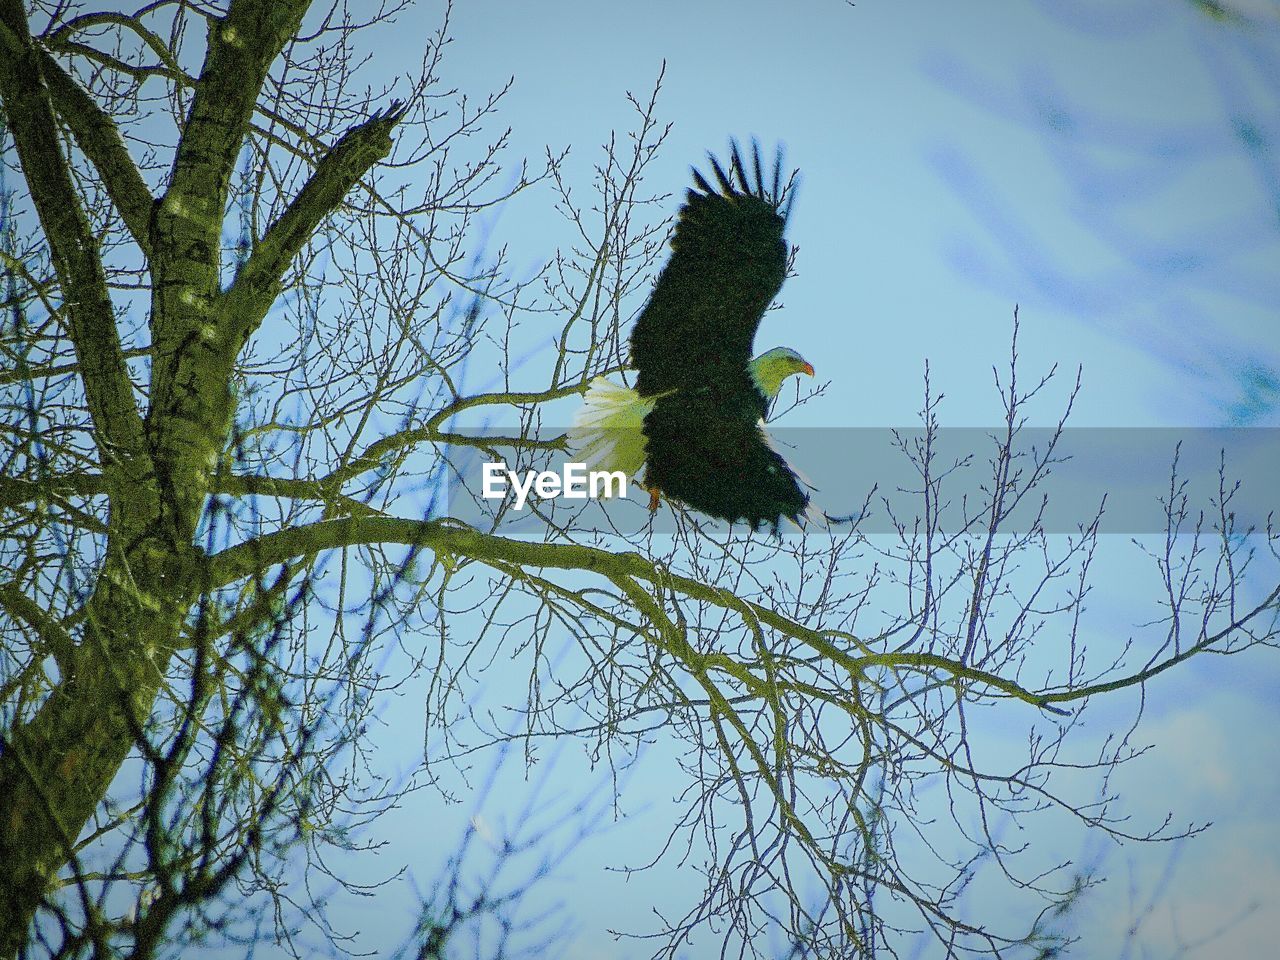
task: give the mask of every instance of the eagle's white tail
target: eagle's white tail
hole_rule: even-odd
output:
[[[598,376],[589,383],[582,407],[578,410],[568,434],[568,445],[571,456],[587,465],[588,470],[623,471],[629,478],[637,479],[645,464],[647,453],[647,442],[642,429],[644,419],[653,408],[656,398],[642,398],[633,390]]]

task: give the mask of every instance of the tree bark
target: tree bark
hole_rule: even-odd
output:
[[[91,415],[109,510],[104,559],[77,636],[60,645],[58,684],[32,717],[12,730],[0,756],[0,955],[15,956],[25,943],[37,910],[60,872],[75,860],[75,845],[128,755],[137,746],[206,567],[192,542],[234,411],[230,383],[237,355],[273,304],[288,266],[312,232],[391,146],[391,133],[402,114],[395,109],[352,128],[328,154],[284,214],[267,230],[229,290],[219,289],[221,232],[231,176],[270,66],[299,27],[310,0],[233,0],[224,19],[210,22],[207,53],[180,136],[168,188],[155,202],[126,152],[112,120],[32,38],[21,0],[0,0],[0,94],[31,196],[50,249]],[[59,143],[54,114],[60,115],[89,159],[148,264],[151,280],[151,378],[146,416],[136,407],[98,247]]]

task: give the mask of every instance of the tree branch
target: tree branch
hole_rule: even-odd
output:
[[[114,460],[119,449],[138,455],[144,451],[142,423],[136,409],[98,247],[58,143],[51,94],[43,78],[42,55],[33,43],[21,0],[0,0],[0,94],[22,168],[59,280],[97,442],[105,460]]]
[[[40,51],[41,68],[58,114],[68,124],[77,143],[97,170],[110,197],[131,235],[145,256],[151,256],[150,221],[154,198],[128,152],[112,119],[74,79],[46,52]]]
[[[255,246],[253,252],[219,303],[221,313],[231,321],[232,328],[227,331],[237,349],[257,327],[280,293],[284,275],[290,264],[323,220],[336,209],[350,190],[374,164],[387,155],[392,145],[391,132],[404,116],[405,108],[395,104],[390,109],[348,130],[334,147],[327,152],[298,194]]]
[[[220,225],[230,178],[269,68],[299,26],[311,0],[233,0],[225,18],[210,22],[206,55],[175,158],[172,178],[166,197],[179,197],[183,203],[198,201],[202,209],[193,212],[209,223]]]
[[[0,583],[0,606],[9,616],[26,623],[38,634],[65,676],[70,670],[74,655],[75,642],[58,621],[52,617],[36,602],[31,599],[19,588],[10,583]]]
[[[941,670],[974,684],[985,685],[1031,705],[1063,715],[1066,711],[1049,705],[1048,701],[1068,699],[1065,695],[1042,696],[998,675],[969,666],[958,660],[925,653],[874,653],[853,636],[839,631],[824,632],[806,626],[766,606],[739,598],[736,594],[671,572],[635,552],[617,553],[577,544],[535,543],[482,533],[451,519],[417,520],[379,516],[365,516],[334,519],[279,531],[221,551],[210,558],[209,583],[216,589],[305,553],[363,544],[394,543],[427,548],[451,558],[467,558],[507,571],[512,566],[589,571],[617,582],[642,581],[656,588],[675,590],[689,597],[738,613],[749,626],[763,625],[812,647],[818,655],[843,668],[854,681],[862,679],[870,668],[910,668],[922,671]],[[848,640],[864,650],[862,656],[852,656],[832,639]]]

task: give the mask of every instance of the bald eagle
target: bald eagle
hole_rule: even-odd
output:
[[[671,241],[672,251],[633,330],[629,355],[635,372],[634,389],[597,377],[591,382],[569,435],[570,449],[595,469],[619,470],[636,477],[644,467],[643,486],[651,493],[650,510],[657,508],[659,492],[709,516],[775,530],[784,518],[798,523],[809,507],[809,497],[797,475],[773,447],[762,424],[785,379],[800,373],[813,375],[813,367],[794,350],[779,346],[752,359],[753,341],[762,317],[785,279],[788,255],[784,234],[794,192],[794,172],[783,186],[780,150],[766,183],[758,143],[753,142],[749,174],[736,141],[732,143],[727,172],[713,155],[709,157],[714,186],[696,168]]]

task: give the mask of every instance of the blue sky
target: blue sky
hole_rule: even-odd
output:
[[[664,58],[668,66],[659,114],[676,125],[647,185],[678,200],[690,166],[737,135],[784,142],[804,178],[789,234],[802,251],[781,298],[788,310],[770,316],[759,345],[783,341],[817,357],[833,382],[833,403],[803,415],[834,424],[908,422],[917,408],[924,342],[963,418],[984,422],[989,382],[970,374],[1004,358],[1013,303],[1020,303],[1031,359],[1086,364],[1086,388],[1074,424],[1137,426],[1223,423],[1242,390],[1231,375],[1253,364],[1275,373],[1277,349],[1264,332],[1275,317],[1275,281],[1264,268],[1276,251],[1277,158],[1250,161],[1227,121],[1228,106],[1274,122],[1274,96],[1262,88],[1269,68],[1247,65],[1248,49],[1267,42],[1212,20],[1178,0],[1128,4],[1062,5],[1101,22],[1078,30],[1049,4],[805,4],[783,16],[770,4],[653,4],[642,14],[616,3],[470,4],[458,9],[446,79],[475,94],[516,78],[501,120],[513,125],[513,153],[541,156],[543,146],[568,147],[584,191],[609,131],[628,129],[633,118],[623,92],[648,93]],[[535,194],[505,210],[495,234],[531,265],[543,261],[556,224]],[[1214,72],[1214,61],[1234,58],[1230,83]]]
[[[735,136],[782,142],[804,178],[788,232],[799,260],[757,345],[789,344],[809,358],[832,385],[824,397],[793,413],[795,425],[912,425],[921,403],[924,362],[945,395],[944,426],[986,426],[1000,415],[990,369],[1007,361],[1013,307],[1019,304],[1026,369],[1084,368],[1072,425],[1129,427],[1280,424],[1280,154],[1264,145],[1280,141],[1280,15],[1258,0],[1244,20],[1212,19],[1186,0],[999,3],[659,2],[641,5],[580,0],[491,0],[457,5],[443,79],[475,97],[516,78],[492,129],[512,125],[512,158],[571,146],[567,172],[585,198],[608,135],[634,123],[625,92],[646,96],[666,60],[658,117],[675,125],[646,182],[675,211],[693,165]],[[1157,750],[1119,783],[1134,814],[1216,821],[1212,834],[1179,848],[1173,879],[1160,886],[1171,848],[1089,846],[1080,834],[1038,836],[1035,842],[1099,858],[1116,880],[1088,905],[1080,957],[1120,956],[1124,931],[1154,889],[1164,891],[1140,933],[1152,957],[1172,956],[1179,936],[1189,940],[1230,924],[1204,956],[1264,956],[1280,915],[1280,831],[1272,815],[1280,756],[1269,731],[1280,717],[1275,659],[1257,652],[1175,670],[1148,689],[1146,737]],[[635,955],[603,936],[607,925],[643,928],[650,904],[676,910],[693,890],[672,866],[630,880],[603,869],[650,853],[679,781],[668,749],[652,748],[627,783],[622,821],[569,857],[550,887],[582,929],[571,960]],[[466,809],[441,812],[431,792],[421,791],[377,827],[393,843],[378,856],[379,874],[407,863],[427,882],[447,831],[465,821]],[[1108,540],[1094,622],[1098,643],[1119,643],[1148,612],[1139,600],[1154,585],[1126,541]],[[492,243],[509,245],[514,269],[532,272],[570,238],[545,191],[519,195],[492,223]],[[373,64],[389,73],[411,69],[439,14],[428,5],[404,15]],[[351,915],[371,948],[398,940],[406,900],[389,892]],[[413,763],[423,706],[410,694],[387,707],[389,757]],[[580,757],[565,753],[554,779],[568,797],[596,780]],[[1093,714],[1093,736],[1124,722],[1134,703],[1121,698]],[[1070,376],[1032,416],[1055,423]],[[1236,921],[1241,904],[1257,900],[1258,909]]]

